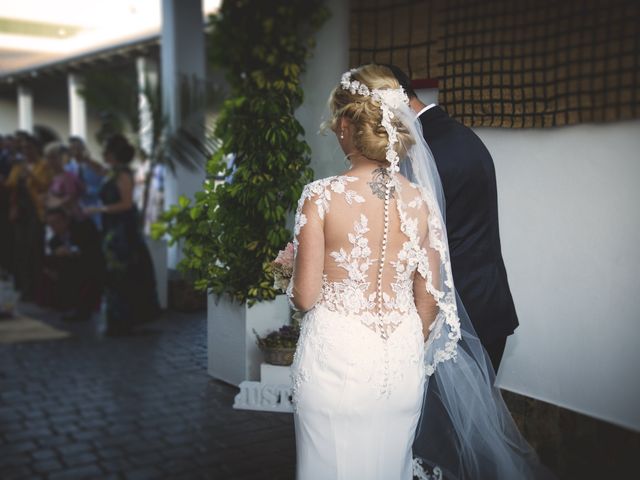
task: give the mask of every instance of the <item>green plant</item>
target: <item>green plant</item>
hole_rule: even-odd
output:
[[[273,277],[269,264],[292,235],[286,226],[287,216],[294,208],[304,185],[313,178],[308,146],[303,139],[304,130],[293,114],[304,98],[299,79],[313,43],[313,35],[328,16],[328,11],[321,0],[228,1],[223,2],[218,15],[211,17],[208,47],[211,62],[225,70],[231,93],[220,110],[215,132],[222,145],[207,163],[208,179],[192,201],[184,197],[166,213],[154,229],[155,238],[167,235],[173,243],[181,239],[184,257],[179,267],[196,272],[196,288],[207,289],[217,295],[227,294],[235,301],[253,303],[274,298]]]

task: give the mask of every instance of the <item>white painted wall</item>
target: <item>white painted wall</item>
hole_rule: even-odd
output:
[[[348,27],[349,15],[349,3],[338,0],[328,0],[327,5],[331,11],[331,16],[318,33],[316,37],[316,47],[312,57],[308,61],[306,71],[302,78],[302,85],[305,95],[303,103],[297,111],[296,116],[301,123],[306,133],[305,138],[312,151],[312,157],[311,166],[315,173],[315,179],[337,174],[346,168],[343,154],[333,133],[325,134],[319,134],[320,123],[328,116],[327,100],[332,89],[338,84],[341,74],[348,69],[349,31]]]
[[[39,96],[34,97],[34,125],[40,125],[52,128],[60,137],[61,141],[66,142],[69,135],[69,115],[66,108],[61,108],[56,105],[38,102]]]
[[[69,135],[71,135],[71,123],[67,93],[62,91],[56,101],[52,101],[47,91],[46,84],[41,86],[35,91],[34,100],[34,124],[38,125],[49,126],[59,135],[62,142],[67,143]],[[87,112],[85,117],[86,121],[86,136],[85,140],[88,148],[94,158],[102,163],[101,148],[96,139],[95,135],[100,126],[100,120],[97,116]]]
[[[18,116],[16,95],[7,95],[3,93],[0,97],[0,134],[8,134],[14,132],[18,126]]]
[[[640,431],[640,346],[640,273],[640,188],[640,120],[600,125],[583,125],[550,129],[519,130],[482,128],[476,130],[492,154],[497,172],[502,246],[509,278],[521,325],[509,340],[498,378],[501,387]]]
[[[500,387],[640,431],[640,345],[640,272],[640,187],[640,124],[640,120],[599,125],[582,125],[552,129],[516,129],[474,128],[493,156],[497,174],[501,241],[511,288],[521,325],[509,339],[498,377]],[[437,102],[437,89],[417,90],[418,96],[426,103]]]

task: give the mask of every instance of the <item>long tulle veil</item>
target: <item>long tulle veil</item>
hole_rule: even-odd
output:
[[[433,479],[508,480],[554,478],[553,474],[540,463],[533,449],[520,434],[503,400],[498,388],[494,386],[495,374],[487,354],[483,348],[453,284],[445,224],[445,202],[441,183],[433,156],[423,137],[421,126],[414,113],[405,102],[392,108],[393,115],[410,134],[412,145],[406,145],[407,155],[400,164],[401,172],[412,182],[420,186],[429,208],[429,234],[423,245],[426,251],[437,251],[440,265],[429,265],[431,280],[427,286],[437,298],[440,309],[425,344],[425,356],[427,379],[422,412],[413,447],[414,459],[414,472],[418,478]]]
[[[498,388],[494,386],[495,373],[455,289],[451,267],[445,223],[445,204],[443,190],[433,156],[423,136],[421,127],[402,89],[371,89],[362,83],[357,69],[345,73],[341,80],[341,88],[364,97],[369,97],[381,107],[381,124],[388,136],[386,154],[390,179],[387,183],[387,192],[401,185],[393,179],[399,171],[418,188],[427,207],[427,214],[428,233],[419,245],[424,261],[418,264],[417,271],[425,280],[426,290],[435,298],[438,313],[431,324],[425,344],[424,359],[427,378],[422,411],[413,445],[414,475],[424,480],[512,480],[556,478],[539,461],[533,449],[520,434],[503,400]]]

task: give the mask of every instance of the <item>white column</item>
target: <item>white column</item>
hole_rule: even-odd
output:
[[[149,86],[153,89],[157,88],[158,82],[158,64],[152,59],[144,57],[140,57],[136,59],[137,81],[139,94],[138,97],[138,104],[140,120],[140,129],[139,133],[141,148],[147,152],[150,152],[153,140],[153,117],[150,106],[149,99],[144,95],[145,81],[149,81]]]
[[[31,89],[23,85],[19,85],[17,93],[18,107],[18,129],[33,132],[33,95]]]
[[[80,92],[83,85],[83,81],[81,76],[75,73],[69,73],[67,81],[68,85],[70,135],[79,136],[86,141],[87,127],[86,104]]]
[[[348,69],[349,53],[349,3],[341,0],[328,0],[327,5],[331,12],[331,16],[316,35],[316,46],[307,62],[307,67],[301,82],[305,95],[303,103],[296,112],[296,117],[302,125],[306,133],[305,139],[311,148],[312,153],[311,166],[315,173],[316,178],[320,178],[335,174],[345,169],[344,157],[334,135],[319,135],[318,133],[322,120],[328,118],[327,101],[331,90],[339,83],[341,74]]]
[[[153,116],[150,103],[144,91],[146,81],[153,91],[158,86],[158,64],[152,59],[144,57],[138,57],[136,61],[139,118],[140,122],[139,131],[140,145],[142,149],[149,153],[153,144]],[[146,240],[153,263],[156,280],[156,286],[160,308],[167,308],[168,304],[168,280],[167,257],[167,248],[166,244],[163,240],[155,241],[147,237]]]
[[[180,96],[185,79],[205,79],[205,51],[204,22],[201,0],[162,0],[161,65],[163,109],[167,117],[171,128],[176,129],[180,123],[181,113]],[[168,172],[165,181],[165,207],[176,204],[180,195],[192,197],[195,192],[200,189],[205,177],[204,168],[194,172],[182,167],[177,167],[175,174]],[[179,248],[171,247],[168,253],[168,267],[174,269],[179,259]]]

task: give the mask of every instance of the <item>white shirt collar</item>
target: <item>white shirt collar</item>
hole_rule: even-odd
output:
[[[428,110],[436,106],[436,104],[434,103],[432,103],[426,106],[421,110],[417,113],[416,117],[419,117]]]

